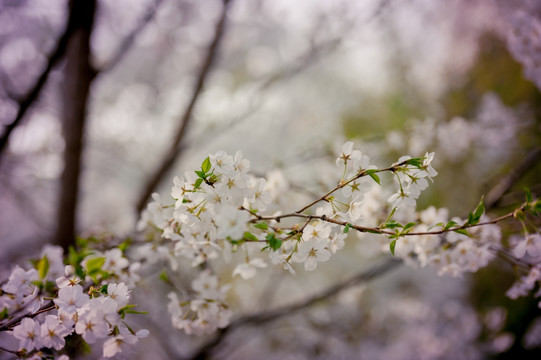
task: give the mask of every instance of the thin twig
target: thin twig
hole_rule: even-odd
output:
[[[147,26],[153,19],[160,6],[163,2],[163,0],[156,0],[153,5],[147,11],[145,15],[139,22],[129,35],[125,37],[115,54],[111,58],[111,59],[98,69],[96,70],[101,73],[106,72],[110,70],[116,66],[123,58],[128,52],[134,43],[137,37]]]
[[[44,305],[37,311],[33,313],[29,314],[25,314],[17,317],[6,323],[2,325],[0,325],[0,332],[10,330],[14,327],[18,325],[24,318],[33,318],[42,313],[47,312],[54,309],[55,307],[54,303],[52,302],[48,302],[48,303]]]
[[[541,160],[541,148],[536,148],[528,153],[524,158],[523,161],[514,168],[495,185],[487,194],[485,198],[485,203],[487,208],[491,208],[496,205],[504,194],[527,172],[531,168]]]
[[[191,119],[193,110],[205,83],[206,79],[215,60],[220,42],[223,37],[224,31],[226,24],[228,8],[232,0],[223,0],[223,8],[220,18],[216,27],[214,37],[208,49],[204,63],[199,72],[196,85],[193,91],[190,101],[181,118],[181,124],[176,134],[169,151],[166,155],[160,166],[150,178],[142,194],[137,203],[137,212],[140,213],[144,208],[151,195],[155,190],[163,178],[173,165],[175,161],[178,157],[182,149],[181,143],[183,139]]]
[[[14,129],[18,126],[33,103],[35,102],[47,80],[50,73],[59,60],[64,56],[67,46],[67,44],[75,28],[75,25],[71,18],[67,21],[66,29],[58,41],[57,45],[53,52],[49,55],[45,69],[42,72],[31,89],[18,101],[19,109],[13,121],[9,125],[5,126],[3,135],[0,138],[0,156],[5,149],[10,135]]]

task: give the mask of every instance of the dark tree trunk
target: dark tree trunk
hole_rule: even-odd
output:
[[[66,249],[74,242],[76,230],[76,215],[83,143],[84,126],[86,115],[86,108],[90,85],[95,75],[94,71],[90,63],[90,38],[96,4],[96,0],[70,0],[70,23],[74,29],[67,46],[63,88],[63,133],[65,141],[64,164],[64,169],[61,179],[61,185],[59,198],[58,221],[58,227],[56,237],[56,243]]]

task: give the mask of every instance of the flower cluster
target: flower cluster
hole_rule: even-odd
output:
[[[229,323],[231,313],[224,301],[228,286],[219,286],[218,278],[207,271],[202,271],[197,278],[192,281],[193,296],[189,299],[181,302],[176,292],[171,292],[167,295],[170,300],[168,306],[168,310],[171,316],[172,325],[176,328],[183,329],[188,334],[201,335],[213,333],[216,329],[226,327]]]
[[[515,299],[529,294],[531,290],[535,288],[536,284],[541,284],[541,235],[538,233],[528,234],[523,237],[515,236],[511,239],[514,244],[513,253],[517,258],[522,260],[526,264],[534,264],[525,275],[518,279],[506,293],[510,298]],[[534,296],[539,299],[539,306],[541,309],[541,288],[535,292]]]
[[[412,265],[437,269],[439,274],[461,275],[467,272],[474,272],[488,264],[498,252],[507,250],[501,244],[502,234],[497,222],[513,217],[522,220],[527,212],[539,214],[541,203],[528,194],[527,202],[508,216],[493,220],[488,219],[482,200],[467,219],[449,218],[447,210],[431,208],[416,212],[416,200],[437,173],[432,166],[434,152],[419,158],[404,156],[387,168],[379,169],[370,164],[370,159],[348,142],[343,145],[335,164],[344,170],[335,187],[298,210],[287,213],[274,207],[288,187],[281,173],[272,172],[268,180],[249,173],[250,164],[239,151],[234,157],[220,151],[207,157],[199,170],[174,179],[171,192],[172,204],[164,203],[156,193],[142,216],[137,228],[144,231],[148,238],[127,250],[127,242],[111,248],[90,249],[88,241],[79,240],[80,251],[71,250],[65,261],[60,247],[46,247],[32,269],[15,268],[3,286],[0,303],[8,320],[4,325],[19,342],[19,353],[25,355],[45,349],[58,350],[64,348],[67,335],[79,336],[87,343],[103,343],[103,356],[110,357],[122,351],[124,345],[132,345],[147,334],[146,329],[135,333],[123,320],[127,313],[137,313],[129,302],[129,295],[140,279],[143,264],[151,265],[160,260],[167,260],[172,271],[177,271],[183,259],[198,272],[189,290],[176,289],[168,294],[168,309],[173,327],[201,337],[229,325],[232,313],[226,301],[226,293],[231,285],[220,284],[218,274],[222,277],[225,264],[235,259],[230,269],[232,278],[253,279],[269,262],[295,274],[294,264],[302,264],[305,271],[314,271],[319,263],[327,261],[344,246],[350,230],[354,229],[359,235],[374,237],[384,245],[384,250]],[[513,261],[521,261],[526,273],[507,293],[512,298],[525,295],[541,280],[541,269],[538,265],[541,254],[541,238],[537,232],[513,241]],[[397,192],[384,191],[380,175],[388,172],[396,181]],[[138,260],[130,262],[128,256]],[[220,259],[219,266],[213,266]]]
[[[85,342],[91,344],[105,338],[110,337],[103,345],[103,356],[110,357],[121,351],[120,343],[133,344],[149,333],[145,329],[136,333],[128,327],[123,320],[126,314],[132,312],[133,305],[129,305],[129,295],[131,291],[126,283],[110,281],[122,278],[131,279],[131,284],[136,277],[127,270],[130,266],[127,258],[123,257],[121,250],[117,248],[103,253],[95,252],[90,255],[87,248],[78,253],[72,249],[71,258],[75,264],[63,266],[63,252],[60,247],[46,246],[43,251],[41,259],[35,262],[35,267],[27,270],[17,266],[13,270],[8,280],[2,287],[2,295],[0,299],[0,305],[3,309],[3,317],[8,321],[1,326],[12,329],[12,334],[19,342],[18,353],[27,355],[34,351],[39,353],[41,349],[60,350],[66,345],[66,336],[74,334],[80,335]],[[46,302],[49,298],[53,302]]]

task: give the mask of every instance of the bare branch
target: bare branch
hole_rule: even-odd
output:
[[[100,73],[109,71],[113,68],[122,60],[134,43],[135,40],[140,33],[145,29],[147,25],[151,22],[160,6],[163,2],[163,0],[156,0],[153,5],[147,11],[144,17],[140,21],[137,25],[127,37],[123,40],[115,54],[102,66],[96,71],[100,72]]]
[[[69,19],[65,30],[59,40],[55,49],[49,56],[47,60],[47,65],[32,88],[18,101],[19,109],[13,121],[5,127],[4,132],[0,138],[0,156],[5,149],[10,135],[16,126],[17,127],[31,106],[36,100],[46,82],[51,71],[58,62],[64,55],[66,51],[67,44],[74,30],[73,20]]]
[[[327,300],[354,286],[366,283],[379,277],[387,273],[403,263],[395,258],[391,258],[381,263],[346,280],[329,287],[321,292],[306,299],[286,306],[279,307],[275,309],[241,317],[234,321],[227,327],[223,329],[213,338],[201,346],[199,350],[190,357],[191,360],[200,360],[210,358],[215,348],[220,345],[227,335],[229,333],[237,328],[248,325],[262,325],[310,307]]]
[[[504,194],[532,167],[541,161],[541,148],[536,148],[527,154],[521,163],[520,163],[498,182],[488,193],[485,198],[486,209],[491,208],[496,205]]]
[[[171,147],[160,166],[150,178],[142,194],[137,203],[137,213],[141,212],[144,208],[153,191],[155,190],[163,178],[170,169],[179,155],[182,148],[181,143],[190,121],[192,117],[192,113],[196,103],[203,88],[208,74],[215,60],[218,48],[224,32],[229,5],[232,0],[224,0],[222,12],[220,18],[216,27],[214,37],[208,49],[206,57],[198,75],[197,82],[192,94],[190,101],[181,118],[181,124],[176,134]]]

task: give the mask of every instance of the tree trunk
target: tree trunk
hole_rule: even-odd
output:
[[[74,28],[73,33],[68,43],[66,54],[66,65],[64,73],[63,89],[63,133],[65,141],[64,164],[59,197],[58,226],[56,237],[56,243],[66,249],[74,243],[76,228],[76,214],[78,199],[79,180],[81,165],[81,156],[83,148],[83,138],[87,101],[90,85],[95,75],[94,71],[90,63],[90,38],[96,4],[96,0],[70,0],[70,23]]]

